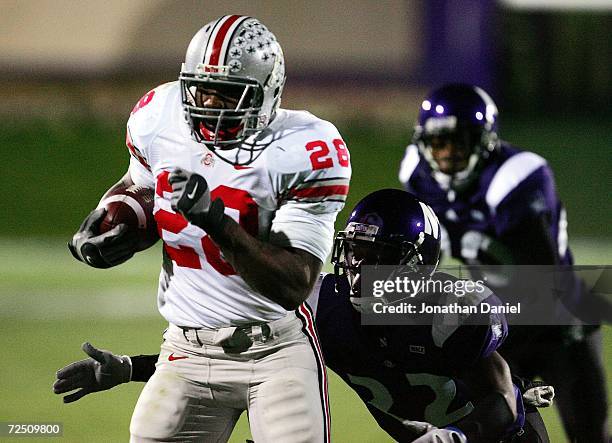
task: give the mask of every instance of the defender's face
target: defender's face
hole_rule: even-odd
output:
[[[468,144],[450,136],[433,136],[430,142],[432,156],[438,165],[440,172],[451,175],[464,170],[468,165],[471,149]]]
[[[360,289],[361,267],[364,265],[398,265],[402,259],[401,249],[393,245],[377,242],[356,241],[349,244],[346,255],[346,260],[349,282],[352,291],[356,296],[360,296]]]

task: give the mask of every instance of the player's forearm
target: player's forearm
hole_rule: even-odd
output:
[[[222,231],[212,237],[220,248],[225,258],[251,287],[288,310],[296,309],[308,296],[322,267],[322,263],[312,255],[304,251],[286,249],[257,239],[249,234],[229,217],[225,216],[226,219]]]
[[[512,416],[513,422],[517,417],[517,412],[516,395],[510,369],[506,361],[498,352],[494,352],[487,358],[483,360],[477,373],[484,386],[488,386],[487,391],[496,392],[502,396],[507,404]]]
[[[516,416],[511,410],[505,397],[498,392],[494,392],[487,395],[479,400],[471,413],[453,425],[464,433],[470,443],[489,443],[493,441],[500,441],[511,428],[516,420]]]
[[[491,356],[483,360],[474,368],[470,371],[471,375],[468,379],[468,383],[473,390],[482,396],[475,403],[475,409],[467,416],[455,424],[467,435],[470,442],[487,442],[499,439],[512,428],[518,416],[515,390],[512,381],[510,370],[507,362],[495,351]]]

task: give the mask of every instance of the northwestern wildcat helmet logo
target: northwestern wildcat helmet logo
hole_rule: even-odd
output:
[[[361,223],[352,222],[347,225],[346,230],[347,234],[347,238],[357,238],[365,240],[374,240],[374,238],[378,232],[379,226]]]

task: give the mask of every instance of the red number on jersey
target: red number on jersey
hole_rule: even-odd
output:
[[[239,223],[250,235],[257,236],[258,232],[258,209],[257,205],[248,192],[241,190],[221,185],[211,191],[211,199],[221,198],[227,208],[235,209],[239,211]],[[219,248],[212,240],[208,234],[202,238],[202,246],[207,260],[214,269],[221,274],[227,276],[236,274],[234,268],[221,257],[221,252]]]
[[[179,266],[197,269],[201,269],[199,257],[194,248],[186,246],[171,247],[164,239],[164,248],[169,257]],[[153,215],[157,223],[159,236],[163,239],[162,229],[177,234],[183,230],[188,224],[187,220],[180,214],[160,209]],[[156,191],[157,196],[163,197],[163,192],[171,192],[172,188],[168,182],[169,171],[165,171],[157,176]]]
[[[256,236],[258,232],[258,206],[247,191],[236,189],[221,185],[210,192],[212,200],[219,197],[223,200],[226,208],[238,210],[238,223],[250,234]],[[206,261],[219,273],[226,276],[237,274],[232,266],[222,258],[220,249],[206,233],[200,240]],[[164,239],[164,248],[172,260],[179,266],[195,269],[202,269],[199,255],[193,247],[179,244],[178,247],[172,247]],[[187,227],[188,221],[180,214],[161,209],[154,213],[160,236],[163,240],[162,229],[172,233],[177,234]],[[171,192],[172,189],[167,179],[169,174],[166,170],[157,177],[156,193],[163,198],[163,192]]]
[[[332,158],[328,157],[330,151],[327,145],[324,141],[320,140],[316,140],[306,144],[306,151],[314,151],[310,156],[310,158],[313,170],[325,169],[328,168],[333,167],[333,163]]]
[[[145,106],[149,103],[150,103],[155,93],[155,90],[151,90],[142,97],[137,103],[132,110],[131,113],[132,114],[136,113],[137,111]]]
[[[333,142],[337,152],[338,161],[341,167],[349,167],[350,163],[348,151],[344,142],[342,139],[334,139]]]
[[[310,158],[313,170],[326,169],[335,166],[330,155],[330,151],[327,143],[321,140],[316,140],[306,144],[306,151],[314,151],[310,156]],[[350,164],[348,152],[345,144],[342,139],[334,139],[333,143],[337,153],[338,162],[341,167],[348,167]]]
[[[179,266],[195,269],[201,269],[201,266],[198,254],[192,247],[178,245],[177,248],[171,246],[164,241],[164,248],[169,257]],[[188,222],[183,216],[177,213],[166,211],[160,208],[154,215],[158,228],[159,235],[163,240],[162,229],[177,234],[187,226]]]

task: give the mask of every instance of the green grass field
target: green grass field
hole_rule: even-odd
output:
[[[0,240],[0,260],[3,264],[0,270],[0,335],[4,359],[0,369],[1,396],[0,421],[58,421],[64,424],[63,442],[102,442],[127,441],[129,422],[134,404],[143,385],[138,383],[120,386],[108,392],[93,394],[73,404],[65,405],[51,390],[55,371],[73,360],[84,358],[79,346],[87,339],[97,346],[128,354],[157,353],[165,323],[156,311],[155,301],[159,246],[140,254],[125,265],[111,270],[94,270],[74,261],[66,249],[63,240],[6,239]],[[379,442],[392,441],[377,425],[357,398],[338,378],[332,375],[330,388],[333,439],[338,442]],[[610,261],[611,242],[589,240],[573,241],[579,264],[600,264]],[[551,410],[544,414],[554,443],[565,442],[555,411]],[[248,426],[243,415],[232,437],[232,442],[243,442],[248,436]],[[606,326],[605,341],[607,372],[612,375],[612,362],[609,350],[612,345],[612,328]]]

